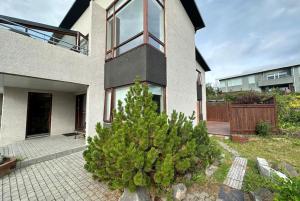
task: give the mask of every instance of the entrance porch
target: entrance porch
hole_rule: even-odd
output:
[[[80,84],[60,81],[37,78],[28,77],[17,75],[0,74],[0,94],[2,94],[1,107],[1,111],[0,146],[2,145],[9,144],[26,139],[44,136],[52,136],[70,133],[74,133],[75,129],[85,133],[86,109],[86,94],[88,86]]]

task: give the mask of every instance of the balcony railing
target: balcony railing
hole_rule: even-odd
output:
[[[35,39],[44,41],[50,44],[62,47],[83,54],[88,55],[88,37],[83,35],[79,32],[42,24],[5,16],[0,16],[0,28],[6,29],[19,34]]]
[[[289,76],[284,77],[280,78],[267,80],[268,79],[261,80],[258,82],[258,86],[261,87],[268,86],[277,85],[290,84],[294,82],[294,77],[289,75]]]

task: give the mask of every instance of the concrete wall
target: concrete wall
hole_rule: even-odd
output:
[[[170,114],[175,108],[178,112],[182,112],[190,116],[196,109],[197,98],[196,87],[197,74],[196,69],[195,46],[195,33],[193,25],[183,7],[180,1],[168,0],[165,5],[166,13],[166,46],[167,68],[167,86],[166,90],[167,108],[167,113]]]
[[[3,102],[2,112],[0,140],[0,145],[2,145],[21,140],[25,139],[26,130],[26,126],[27,106],[28,94],[26,90],[22,89],[14,88],[4,88],[4,94],[3,92],[4,97]]]
[[[43,78],[49,80],[54,80],[88,85],[87,98],[87,112],[86,116],[87,128],[86,126],[87,135],[94,135],[95,131],[95,126],[97,122],[102,122],[103,118],[104,100],[104,73],[105,51],[105,41],[106,27],[105,25],[106,11],[95,2],[91,2],[89,7],[74,26],[73,29],[80,31],[84,34],[89,34],[89,56],[81,54],[56,46],[15,33],[5,30],[0,29],[0,42],[2,45],[0,49],[0,73],[23,75],[23,76]],[[27,94],[25,89],[9,89],[7,88],[4,93],[4,99],[3,110],[2,127],[0,135],[1,139],[1,143],[5,141],[10,142],[17,140],[21,140],[25,138],[26,126],[27,102]],[[75,122],[74,118],[70,119],[74,111],[69,111],[71,107],[76,103],[71,102],[69,96],[64,96],[57,99],[54,98],[54,102],[69,104],[64,109],[69,110],[63,112],[62,107],[54,107],[52,127],[53,134],[60,134],[63,132],[69,132],[73,131]],[[62,113],[66,114],[66,118],[61,117]],[[17,117],[19,121],[13,121]],[[59,123],[62,127],[56,127]]]
[[[68,93],[54,92],[52,98],[52,105],[51,126],[51,135],[58,135],[63,134],[70,133],[74,132],[75,128],[75,123],[76,97],[74,94]]]
[[[28,92],[52,93],[51,128],[50,135],[55,135],[69,133],[74,132],[75,126],[75,101],[76,103],[75,95],[70,93],[66,93],[49,91],[41,91],[26,89],[6,87],[5,86],[4,90],[3,113],[1,121],[2,126],[0,133],[0,145],[11,143],[17,141],[24,140],[26,136],[26,131],[28,96]]]

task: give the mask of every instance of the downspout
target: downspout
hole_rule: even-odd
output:
[[[293,69],[293,82],[294,88],[294,92],[296,92],[296,82],[295,71],[295,67],[291,68]]]

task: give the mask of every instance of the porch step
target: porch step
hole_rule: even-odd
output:
[[[67,150],[58,152],[57,153],[53,153],[51,154],[38,157],[25,160],[18,161],[17,164],[16,169],[24,168],[25,167],[35,164],[51,160],[58,158],[78,152],[85,150],[86,146],[84,145],[79,147]]]
[[[227,177],[224,182],[224,184],[232,188],[240,190],[242,187],[243,179],[246,171],[247,163],[247,159],[245,158],[239,157],[235,157],[234,161],[228,173]]]
[[[30,139],[14,143],[0,148],[0,153],[8,157],[16,157],[18,161],[17,162],[17,169],[29,166],[30,165],[50,160],[69,155],[73,153],[82,151],[86,148],[86,144],[85,139],[80,138],[74,139],[74,136],[67,137],[62,135],[52,136],[41,138]]]

